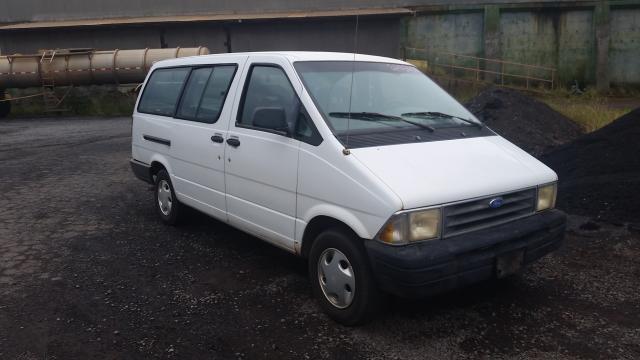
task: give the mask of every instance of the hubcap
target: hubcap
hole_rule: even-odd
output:
[[[165,180],[161,180],[158,185],[158,203],[161,213],[166,216],[170,214],[172,206],[172,200],[173,202],[172,196],[171,189],[168,182]]]
[[[323,293],[329,302],[334,306],[341,309],[347,308],[353,302],[355,291],[355,277],[353,269],[347,257],[340,251],[334,248],[329,248],[324,250],[319,259],[317,264],[318,280]]]

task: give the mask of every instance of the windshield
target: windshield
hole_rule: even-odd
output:
[[[372,133],[418,128],[433,131],[442,128],[479,126],[477,119],[461,105],[431,80],[413,66],[386,63],[340,61],[306,61],[295,63],[295,67],[318,108],[336,135]]]

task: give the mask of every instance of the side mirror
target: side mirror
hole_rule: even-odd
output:
[[[284,108],[280,107],[259,107],[254,110],[252,121],[253,126],[260,128],[267,129],[285,136],[289,136],[291,132],[288,124],[286,120],[286,114]]]

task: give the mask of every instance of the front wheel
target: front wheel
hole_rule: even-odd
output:
[[[364,323],[372,319],[379,310],[383,301],[383,295],[378,289],[373,278],[364,247],[360,239],[356,238],[339,229],[330,229],[321,233],[313,243],[309,259],[309,270],[313,292],[323,310],[334,320],[344,325],[351,326]]]

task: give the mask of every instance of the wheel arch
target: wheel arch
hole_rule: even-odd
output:
[[[165,169],[169,174],[171,177],[172,172],[167,160],[164,157],[160,156],[155,156],[151,159],[149,171],[150,171],[150,177],[155,184],[155,178],[157,174],[160,170]]]
[[[310,252],[314,241],[321,232],[327,229],[334,228],[338,228],[350,235],[355,239],[364,240],[351,226],[344,222],[331,216],[323,215],[316,216],[306,225],[303,233],[300,254],[304,258],[308,258]]]
[[[150,166],[149,171],[150,178],[153,182],[154,184],[156,181],[156,177],[159,171],[166,168],[163,164],[158,161],[153,161]]]

